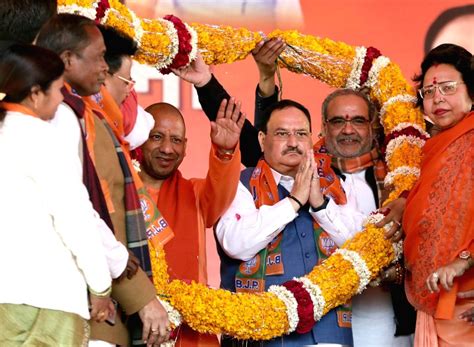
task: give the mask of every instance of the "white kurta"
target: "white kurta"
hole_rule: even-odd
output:
[[[354,347],[407,347],[412,346],[411,337],[407,336],[394,337],[396,328],[395,316],[389,291],[379,287],[374,288],[368,287],[364,292],[352,298],[352,327]],[[326,209],[313,214],[314,217],[339,246],[363,229],[362,224],[364,220],[376,207],[373,193],[365,178],[365,170],[352,174],[344,173],[345,180],[341,182],[346,194],[348,201],[346,205],[335,207],[334,201],[330,201]]]
[[[86,189],[76,173],[72,158],[63,148],[56,130],[48,123],[36,118],[15,112],[8,112],[6,118],[0,125],[0,158],[2,165],[0,172],[0,210],[2,215],[0,219],[0,262],[3,281],[0,287],[0,303],[22,304],[74,313],[89,319],[87,292],[87,286],[100,293],[111,285],[111,279],[96,219],[90,212],[92,208]]]

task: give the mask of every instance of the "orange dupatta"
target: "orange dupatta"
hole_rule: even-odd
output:
[[[448,292],[441,288],[439,293],[429,293],[425,281],[436,269],[453,261],[463,249],[469,249],[474,255],[474,165],[474,111],[455,126],[442,132],[427,142],[423,149],[423,158],[420,178],[408,197],[402,226],[407,234],[404,245],[405,262],[408,269],[406,280],[407,296],[415,308],[441,319],[452,319],[457,292],[474,288],[474,268],[455,280],[453,288]]]
[[[84,114],[86,138],[87,145],[93,161],[95,162],[94,150],[95,132],[94,112],[100,113],[104,118],[118,140],[123,153],[132,176],[135,187],[140,197],[140,202],[147,225],[147,235],[155,250],[164,245],[174,237],[173,231],[166,220],[163,218],[150,199],[142,181],[132,164],[127,142],[123,138],[123,117],[119,108],[110,94],[103,85],[100,92],[103,98],[100,106],[91,96],[82,98],[87,106]],[[103,187],[104,192],[109,191],[104,180],[100,180]],[[110,195],[105,193],[106,199],[110,199]],[[66,85],[70,89],[70,86]]]
[[[8,111],[17,112],[37,118],[39,118],[40,117],[29,108],[23,105],[16,103],[4,102],[0,102],[0,107]]]

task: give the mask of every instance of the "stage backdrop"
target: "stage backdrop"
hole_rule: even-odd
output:
[[[374,46],[402,68],[405,78],[410,79],[417,72],[423,55],[423,48],[426,31],[435,18],[447,8],[467,4],[464,0],[390,0],[386,1],[366,0],[337,0],[333,1],[311,0],[226,0],[126,0],[126,4],[142,17],[154,18],[168,14],[175,14],[185,21],[248,27],[255,31],[269,32],[274,29],[297,29],[303,33],[332,39],[354,45]],[[208,152],[210,147],[209,122],[202,112],[192,86],[172,75],[163,76],[151,68],[135,65],[132,74],[137,83],[136,87],[141,105],[145,107],[155,102],[163,101],[171,103],[181,109],[186,121],[188,144],[186,157],[180,168],[185,177],[205,177],[207,170]],[[259,73],[251,56],[244,61],[213,67],[214,73],[230,94],[243,102],[243,109],[253,123],[254,93]],[[314,140],[320,132],[320,106],[325,96],[331,91],[329,87],[309,77],[295,74],[282,70],[283,97],[293,99],[308,107],[312,115]],[[208,229],[207,242],[209,285],[217,287],[219,284],[219,260],[216,252],[212,231]]]

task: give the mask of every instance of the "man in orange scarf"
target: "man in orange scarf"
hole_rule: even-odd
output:
[[[148,140],[142,147],[142,162],[140,175],[150,195],[173,230],[175,237],[165,245],[170,277],[207,284],[205,242],[206,228],[212,227],[226,210],[234,198],[239,180],[240,168],[240,152],[237,146],[245,116],[240,116],[240,105],[231,99],[227,108],[226,102],[222,103],[216,121],[211,124],[211,148],[209,160],[209,170],[206,179],[184,179],[178,168],[184,158],[187,144],[185,124],[183,117],[178,109],[168,103],[160,103],[149,106],[146,111],[152,114],[155,120],[155,125],[151,132]],[[201,335],[184,325],[179,331],[178,342],[186,346],[209,346],[218,344],[217,337],[209,335]]]

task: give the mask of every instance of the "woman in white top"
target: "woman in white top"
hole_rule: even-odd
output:
[[[25,345],[78,346],[87,343],[88,333],[87,319],[91,317],[102,322],[114,311],[110,298],[111,278],[96,221],[90,212],[92,208],[87,192],[74,169],[73,159],[63,150],[55,129],[46,120],[51,119],[63,98],[62,93],[64,64],[58,56],[48,50],[30,45],[14,44],[0,50],[0,158],[0,271],[2,278],[0,289],[0,345],[18,346]],[[88,307],[88,288],[91,308],[90,314]]]

